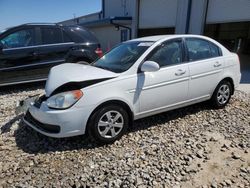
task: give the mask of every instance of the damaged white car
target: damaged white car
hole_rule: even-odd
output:
[[[35,102],[31,104],[24,118],[25,123],[39,132],[48,136],[55,137],[68,137],[87,133],[98,142],[105,143],[111,143],[120,138],[131,124],[134,120],[166,111],[178,108],[210,99],[215,107],[224,107],[229,101],[231,96],[238,85],[241,77],[239,60],[237,55],[228,51],[227,49],[217,42],[207,37],[192,35],[170,35],[168,36],[156,36],[137,39],[120,44],[91,65],[71,64],[66,63],[52,68],[46,83],[45,91],[45,95],[38,98]]]

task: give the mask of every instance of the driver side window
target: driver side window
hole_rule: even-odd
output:
[[[182,61],[182,41],[180,40],[176,40],[174,41],[169,41],[162,44],[158,47],[158,48],[147,60],[156,62],[158,63],[160,67],[170,66],[171,65],[180,64]]]
[[[31,46],[35,45],[34,34],[34,30],[32,29],[27,29],[23,30],[20,30],[10,34],[1,40],[2,46],[3,44],[4,49],[14,48],[23,47]]]

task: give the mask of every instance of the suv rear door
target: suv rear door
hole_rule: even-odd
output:
[[[47,77],[49,71],[52,67],[62,63],[66,62],[66,59],[70,50],[74,44],[74,42],[71,42],[68,37],[67,39],[64,37],[62,29],[58,26],[40,26],[39,39],[39,49],[38,51],[39,61],[41,65],[42,71],[41,71],[45,78],[46,77]]]

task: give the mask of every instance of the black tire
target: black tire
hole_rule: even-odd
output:
[[[213,107],[218,108],[222,108],[226,106],[230,100],[233,90],[232,85],[229,81],[225,80],[224,80],[220,82],[216,88],[211,99],[211,100]],[[230,91],[223,93],[225,94],[221,94],[222,90],[223,87],[229,90]],[[220,96],[222,96],[222,99],[220,99]]]
[[[109,144],[121,138],[123,134],[127,131],[129,122],[129,117],[127,112],[121,106],[115,105],[108,105],[100,108],[93,113],[88,122],[87,130],[89,135],[91,139],[97,143],[102,144]],[[120,114],[122,117],[117,120],[118,121],[113,123],[108,120],[106,121],[107,116],[106,114],[110,112],[111,114],[111,119],[115,120],[115,115]],[[112,137],[112,133],[111,129],[113,129],[114,127],[114,131],[117,131],[117,135],[113,136]],[[120,122],[124,122],[122,128],[115,127],[116,125],[121,124],[123,124]],[[104,133],[108,128],[109,130],[106,135],[102,135],[101,132]],[[105,125],[99,126],[99,122],[101,125],[102,123],[103,122]],[[100,120],[102,120],[105,119],[101,123]],[[111,123],[107,126],[108,122]]]

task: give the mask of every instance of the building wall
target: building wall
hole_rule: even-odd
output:
[[[108,50],[113,47],[119,43],[120,43],[121,39],[121,32],[116,30],[114,26],[103,26],[99,27],[95,27],[89,28],[95,35],[99,41],[101,45],[101,47],[104,52]]]
[[[105,18],[117,16],[133,16],[134,14],[134,2],[137,0],[104,0],[104,16]]]
[[[139,7],[139,28],[141,29],[158,28],[175,27],[177,10],[177,0],[140,0]]]
[[[96,13],[84,16],[79,18],[79,23],[82,23],[111,17],[126,16],[132,16],[132,24],[127,26],[132,28],[132,38],[138,37],[138,28],[142,36],[154,33],[158,34],[181,33],[186,33],[203,34],[203,30],[205,22],[208,24],[215,23],[225,23],[245,21],[250,21],[250,0],[191,0],[193,1],[185,0],[103,0],[103,9],[104,7],[102,18],[100,13]],[[115,27],[111,25],[109,26],[101,26],[92,28],[103,45],[105,49],[108,44],[112,45],[120,42],[120,31],[115,31]],[[60,23],[67,25],[74,24],[75,20],[71,19]],[[188,15],[189,6],[189,2],[191,2],[191,11]],[[207,15],[205,14],[207,9]]]
[[[189,24],[189,28],[187,32],[191,34],[203,34],[204,26],[206,17],[206,13],[207,5],[208,0],[192,0],[191,11]]]
[[[117,17],[122,17],[127,16],[132,17],[132,21],[131,25],[128,26],[132,28],[132,36],[134,39],[137,35],[137,24],[138,26],[137,19],[137,11],[138,1],[140,0],[104,0],[104,4],[103,9],[104,7],[103,14],[104,18]]]
[[[211,0],[209,1],[207,19],[207,23],[218,23],[231,22],[250,21],[250,0]]]
[[[96,13],[95,13],[79,17],[78,17],[75,19],[71,19],[60,22],[59,23],[59,24],[68,25],[72,25],[77,23],[78,22],[80,24],[85,22],[96,21],[94,20],[99,20],[100,16],[100,14],[102,13],[98,12]]]

